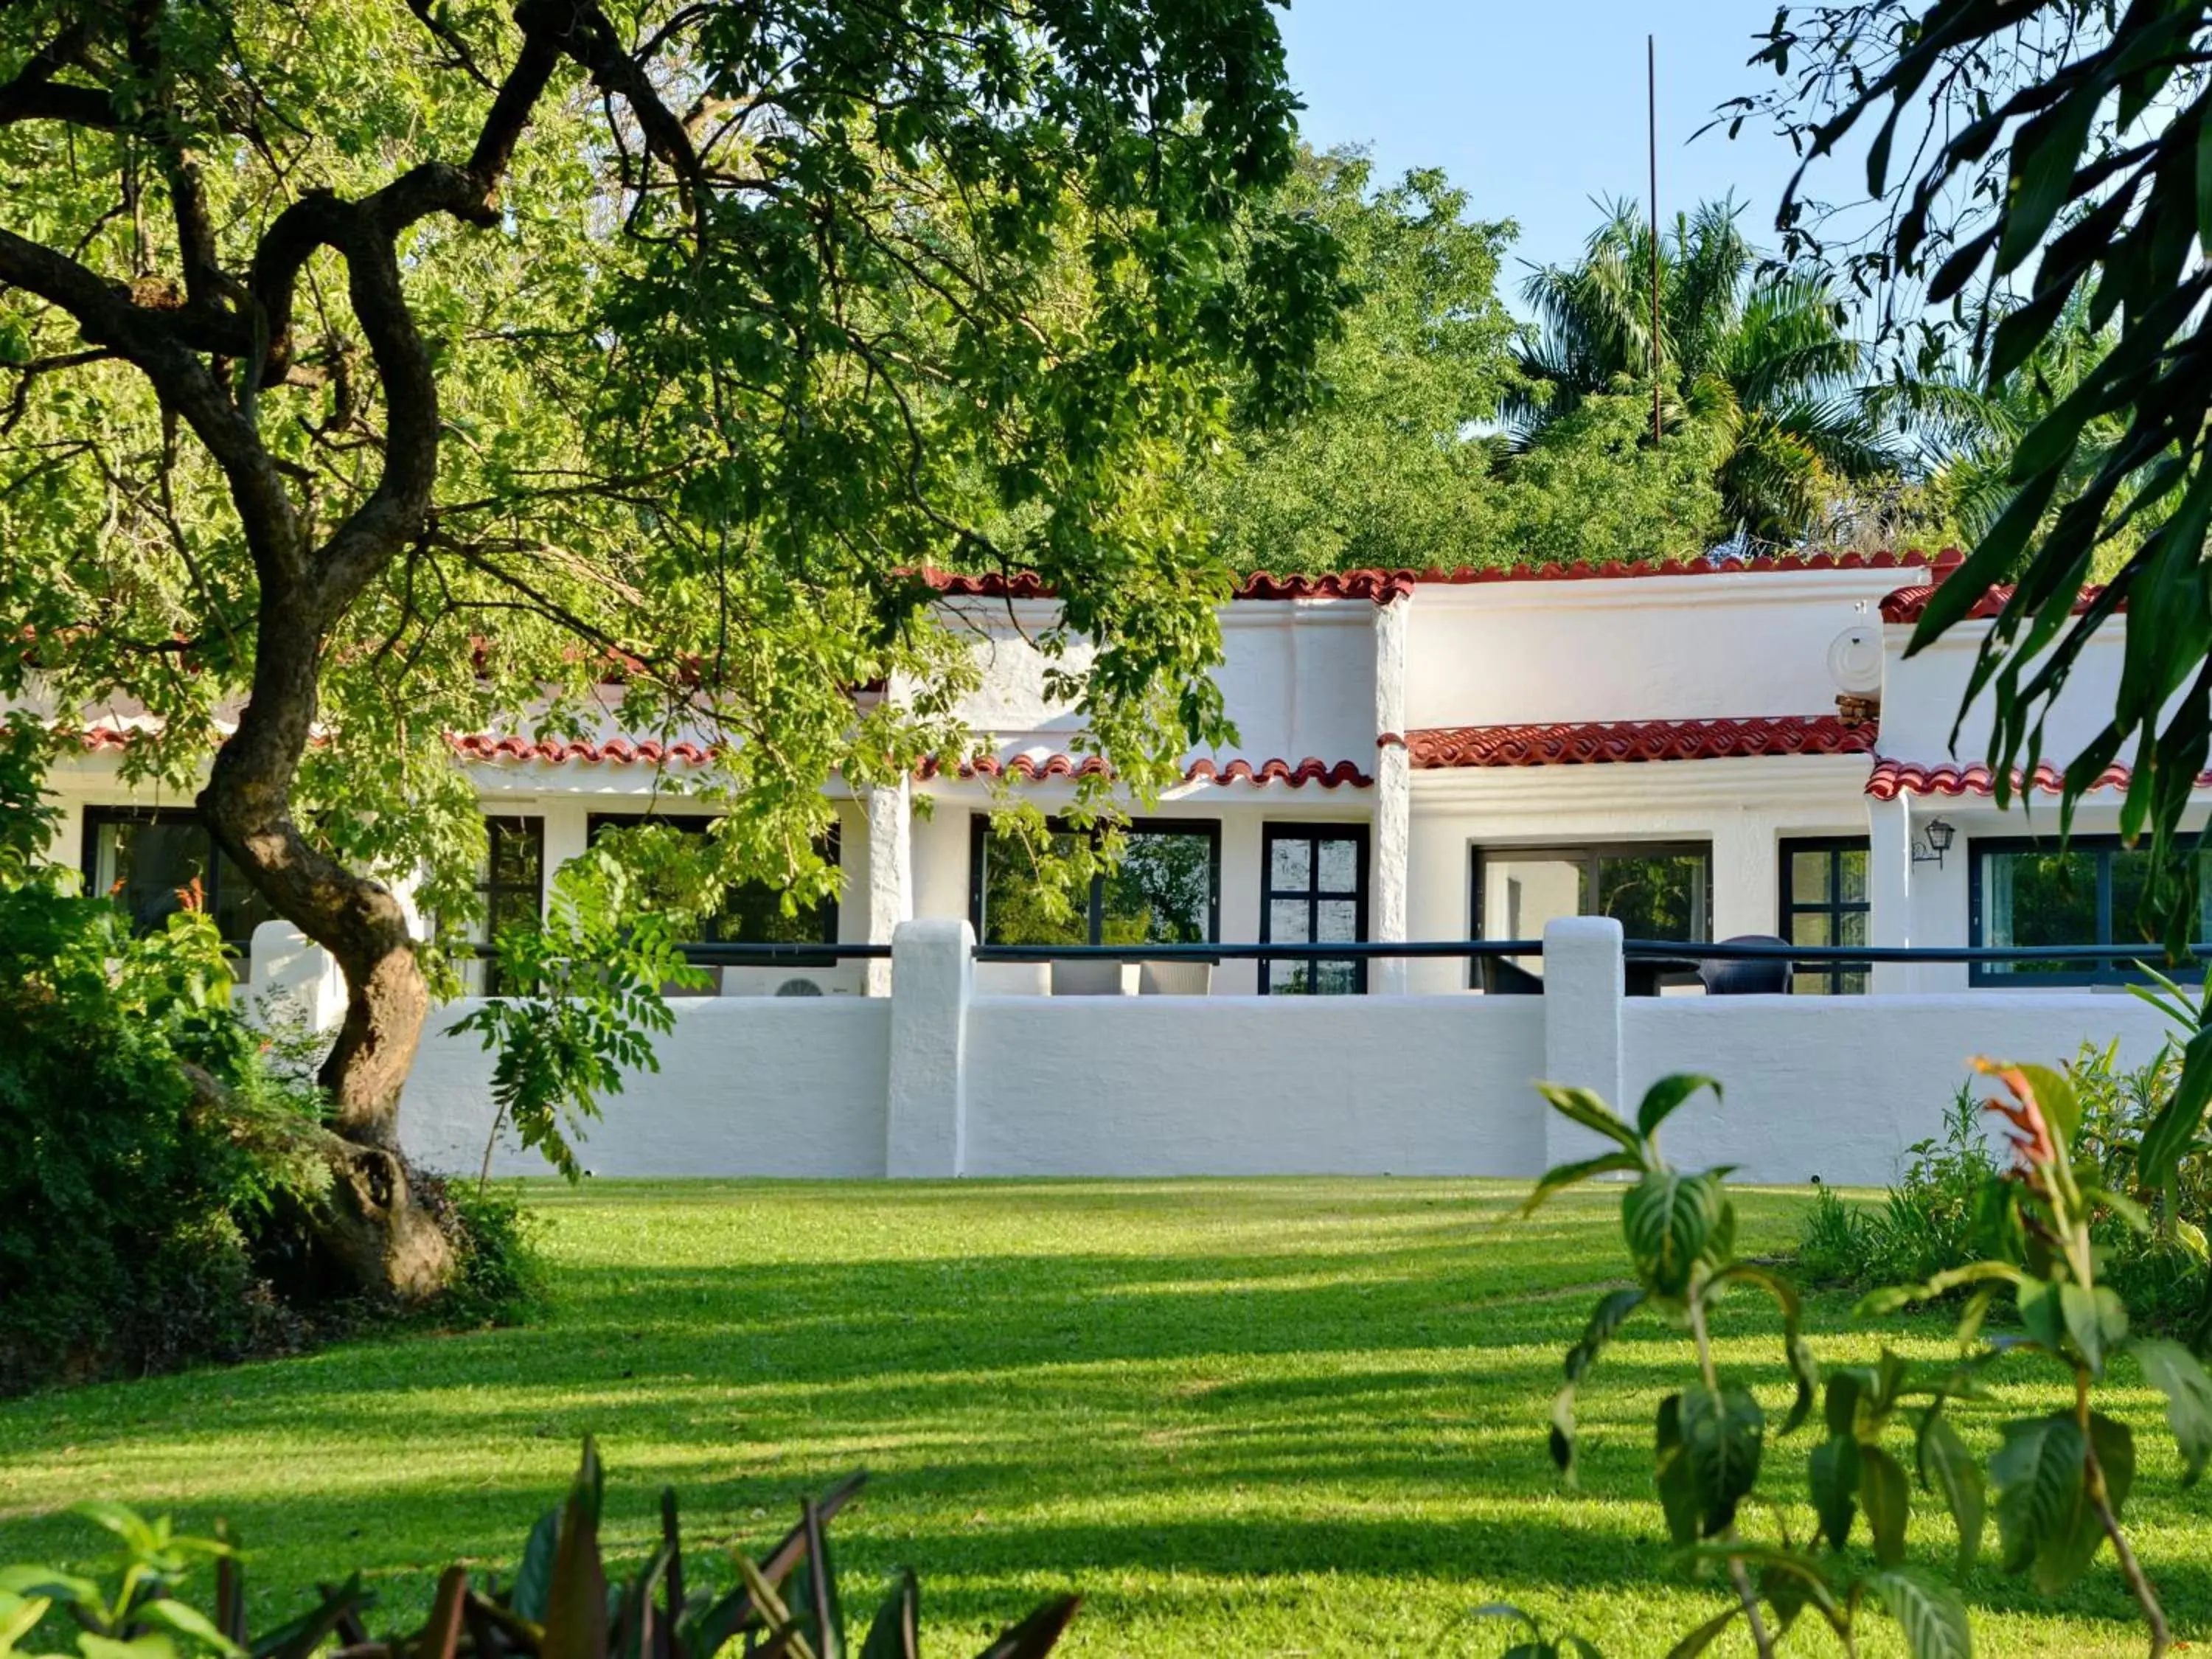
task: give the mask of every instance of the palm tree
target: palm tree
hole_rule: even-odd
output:
[[[1821,281],[1765,270],[1735,222],[1741,209],[1726,199],[1680,217],[1659,246],[1660,374],[1664,423],[1716,422],[1723,439],[1716,482],[1738,531],[1759,540],[1798,541],[1838,490],[1895,471],[1899,460],[1860,385],[1864,349],[1844,331],[1845,308]],[[1526,386],[1506,398],[1500,419],[1516,448],[1540,444],[1547,428],[1590,396],[1651,383],[1651,230],[1635,207],[1616,203],[1576,265],[1536,269],[1522,289],[1537,320],[1517,351]]]

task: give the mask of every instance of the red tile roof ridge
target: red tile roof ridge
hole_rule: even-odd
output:
[[[1901,795],[1960,797],[1967,794],[1994,796],[1995,772],[1984,763],[1921,763],[1878,757],[1866,786],[1866,793],[1878,799],[1889,800]],[[2063,787],[2063,768],[2043,761],[2027,778],[2016,768],[2011,776],[2016,793],[2025,787],[2044,793],[2058,794]],[[2132,779],[2132,768],[2117,762],[2105,768],[2087,787],[2093,791],[2127,788]],[[2212,789],[2212,771],[2197,775],[2194,787]]]
[[[1422,769],[1593,764],[1781,756],[1870,754],[1878,732],[1874,722],[1849,723],[1833,714],[1536,723],[1419,729],[1406,733],[1413,767]]]
[[[1381,605],[1407,596],[1419,586],[1468,586],[1502,582],[1557,581],[1799,571],[1929,568],[1946,555],[1914,550],[1765,555],[1720,560],[1523,563],[1489,567],[1362,568],[1313,574],[1279,574],[1263,570],[1247,574],[1230,592],[1233,600],[1368,599]],[[1055,589],[1037,572],[959,573],[924,566],[913,573],[946,597],[1033,599],[1054,598]]]

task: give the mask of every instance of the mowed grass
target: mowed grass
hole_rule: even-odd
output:
[[[442,1565],[511,1567],[530,1522],[561,1492],[587,1431],[610,1466],[610,1550],[641,1559],[663,1485],[682,1496],[697,1581],[730,1577],[710,1548],[772,1542],[807,1492],[863,1466],[873,1482],[834,1529],[854,1600],[903,1562],[922,1573],[927,1651],[955,1659],[1046,1594],[1079,1589],[1087,1603],[1064,1650],[1073,1656],[1496,1655],[1508,1634],[1471,1610],[1508,1599],[1594,1638],[1611,1659],[1658,1655],[1722,1601],[1671,1569],[1650,1485],[1650,1421],[1690,1361],[1680,1335],[1656,1320],[1632,1325],[1585,1392],[1583,1484],[1567,1492],[1551,1475],[1543,1442],[1561,1353],[1620,1268],[1614,1198],[1579,1194],[1524,1223],[1504,1220],[1523,1188],[1493,1182],[1309,1181],[800,1185],[697,1182],[533,1188],[557,1270],[553,1308],[531,1328],[352,1344],[303,1358],[70,1391],[0,1404],[0,1561],[87,1556],[95,1537],[56,1510],[82,1497],[116,1498],[200,1529],[222,1516],[246,1541],[255,1622],[294,1610],[313,1582],[364,1569],[389,1626],[421,1610]],[[2124,1371],[2112,1398],[2139,1435],[2136,1542],[2185,1638],[2212,1638],[2212,1530],[2204,1495],[2185,1492],[2155,1400]],[[2108,1554],[2085,1583],[2051,1603],[1985,1562],[1968,1583],[1982,1653],[2080,1656],[2143,1650]],[[1717,1355],[1778,1413],[1786,1402],[1774,1316],[1747,1297],[1726,1308]],[[1832,1297],[1813,1303],[1813,1340],[1826,1361],[1872,1358],[1882,1336],[1931,1357],[1946,1348],[1940,1318],[1867,1331]],[[1801,1192],[1741,1194],[1747,1255],[1784,1249],[1806,1200]],[[1770,1448],[1768,1491],[1800,1495],[1809,1430]],[[2048,1376],[1975,1419],[1984,1446],[2001,1416],[2059,1401]],[[1932,1514],[1916,1518],[1916,1555],[1941,1563],[1952,1534]],[[1863,1647],[1871,1656],[1902,1650],[1886,1629]],[[1810,1629],[1793,1646],[1835,1650]]]

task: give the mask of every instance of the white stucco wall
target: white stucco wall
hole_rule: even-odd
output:
[[[654,1044],[661,1069],[629,1077],[623,1092],[605,1101],[605,1120],[586,1125],[580,1160],[592,1174],[612,1176],[746,1176],[845,1178],[880,1176],[884,1171],[890,1004],[884,999],[747,997],[686,1000],[674,1003],[676,1029]],[[434,1170],[477,1171],[494,1116],[489,1090],[493,1059],[474,1037],[443,1034],[477,1004],[466,1000],[434,1011],[402,1101],[403,1134],[408,1153]],[[505,1132],[492,1165],[495,1175],[545,1174],[548,1166],[518,1150]]]
[[[1283,998],[1231,1001],[1205,999],[978,997],[970,1006],[967,1173],[981,1176],[1089,1175],[1139,1176],[1304,1174],[1522,1175],[1541,1163],[1544,1127],[1531,1085],[1543,1070],[1543,1007],[1540,999]]]
[[[1862,998],[1746,997],[1629,999],[1623,1004],[1625,1098],[1632,1105],[1656,1079],[1684,1071],[1718,1077],[1726,1091],[1719,1108],[1705,1095],[1670,1119],[1661,1139],[1669,1158],[1686,1168],[1735,1163],[1745,1181],[1872,1185],[1887,1184],[1900,1171],[1912,1142],[1940,1133],[1945,1109],[1975,1056],[2054,1065],[2072,1059],[2082,1042],[2120,1040],[2123,1061],[2134,1065],[2154,1056],[2167,1032],[2157,1012],[2129,994],[2074,991]]]
[[[1832,712],[1836,690],[1826,669],[1828,647],[1838,635],[1876,616],[1880,599],[1916,574],[1893,568],[1748,572],[1422,586],[1410,603],[1407,724],[1414,728],[1511,723],[1729,717],[1758,714],[1818,714]]]

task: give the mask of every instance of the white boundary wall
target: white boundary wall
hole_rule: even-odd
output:
[[[890,998],[715,998],[678,1002],[674,1031],[658,1044],[661,1071],[632,1077],[581,1148],[585,1165],[601,1176],[808,1177],[1140,1176],[1319,1174],[1535,1176],[1547,1163],[1589,1153],[1590,1136],[1547,1112],[1531,1085],[1540,1076],[1589,1087],[1619,1104],[1668,1072],[1694,1071],[1722,1079],[1727,1099],[1686,1106],[1664,1132],[1668,1155],[1687,1167],[1731,1162],[1751,1181],[1880,1184],[1893,1178],[1911,1143],[1936,1133],[1971,1054],[2056,1062],[2117,1037],[2130,1060],[2153,1054],[2165,1034],[2156,1012],[2129,995],[2031,991],[1839,998],[1625,998],[1618,923],[1577,917],[1547,930],[1545,996],[1370,996],[1334,999],[976,996],[967,924],[921,920],[897,929]],[[489,1133],[491,1059],[473,1039],[442,1035],[467,1004],[436,1014],[408,1086],[401,1118],[410,1152],[433,1168],[474,1171]],[[544,1172],[504,1137],[492,1167],[501,1174]]]

